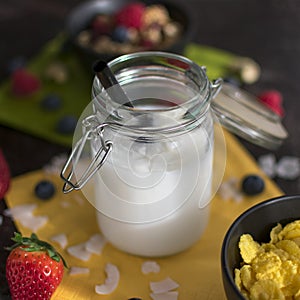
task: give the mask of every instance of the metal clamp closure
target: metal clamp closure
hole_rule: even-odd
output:
[[[222,87],[223,79],[221,78],[217,78],[219,79],[214,80],[212,84],[211,83],[212,93],[212,99],[214,99],[220,91]]]
[[[84,134],[78,141],[73,148],[71,153],[68,159],[62,169],[60,176],[65,182],[63,187],[63,191],[65,194],[70,192],[74,190],[78,190],[82,188],[90,179],[101,167],[105,162],[109,154],[112,149],[113,144],[110,140],[105,141],[103,135],[104,128],[109,125],[106,123],[86,129]],[[74,175],[76,166],[82,154],[82,152],[86,143],[93,138],[95,138],[95,136],[100,138],[101,146],[94,157],[91,162],[81,176],[77,181],[72,182]],[[68,169],[70,171],[67,175]],[[73,163],[73,165],[70,164]]]

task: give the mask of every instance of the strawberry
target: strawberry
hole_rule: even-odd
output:
[[[0,199],[2,199],[6,193],[9,187],[10,183],[10,172],[9,167],[6,161],[1,149],[0,150]]]
[[[37,236],[33,233],[30,238],[24,237],[19,233],[15,233],[15,236],[11,239],[16,243],[11,247],[6,249],[11,250],[6,262],[6,276],[11,295],[13,300],[19,300],[38,299],[49,300],[63,278],[65,262],[61,256],[51,245],[46,242],[39,240]]]
[[[33,74],[27,70],[23,68],[21,68],[12,73],[12,79],[11,77],[12,83],[12,89],[13,93],[17,96],[27,96],[32,94],[37,91],[40,87],[41,84],[39,79],[38,79],[36,75]]]

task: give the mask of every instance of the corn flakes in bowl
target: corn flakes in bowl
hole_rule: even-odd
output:
[[[295,195],[291,196],[284,196],[268,200],[260,203],[252,207],[246,211],[236,219],[228,230],[223,241],[221,256],[221,263],[223,284],[227,298],[231,300],[240,300],[244,299],[259,300],[280,299],[284,300],[291,299],[300,299],[300,195]]]

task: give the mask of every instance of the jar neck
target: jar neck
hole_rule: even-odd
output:
[[[200,121],[209,109],[212,90],[211,85],[203,69],[188,59],[181,56],[169,53],[159,52],[142,52],[122,56],[109,63],[109,66],[116,77],[120,85],[130,100],[131,106],[126,103],[108,96],[112,94],[102,88],[103,87],[96,76],[94,80],[92,91],[93,103],[95,112],[98,117],[100,122],[107,122],[119,127],[124,127],[128,130],[140,130],[145,132],[178,130],[183,127],[192,126]]]

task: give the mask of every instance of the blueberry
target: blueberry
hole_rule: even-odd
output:
[[[264,190],[265,186],[265,184],[263,180],[260,176],[254,175],[247,175],[249,176],[245,176],[242,181],[242,189],[245,194],[250,195],[255,195],[259,194]]]
[[[78,119],[75,116],[71,115],[65,115],[58,121],[57,126],[57,131],[62,134],[72,134],[75,130],[77,123]]]
[[[127,41],[128,39],[128,30],[127,28],[122,26],[119,26],[115,28],[112,34],[112,39],[115,41],[122,43]]]
[[[61,107],[62,103],[62,101],[60,97],[58,95],[54,94],[49,94],[44,97],[41,102],[41,107],[46,110],[49,111],[53,111],[57,110]]]
[[[35,185],[35,190],[34,190],[37,197],[43,200],[47,200],[51,198],[55,193],[55,188],[52,182],[47,180],[43,180],[39,182],[38,182],[36,186]]]

